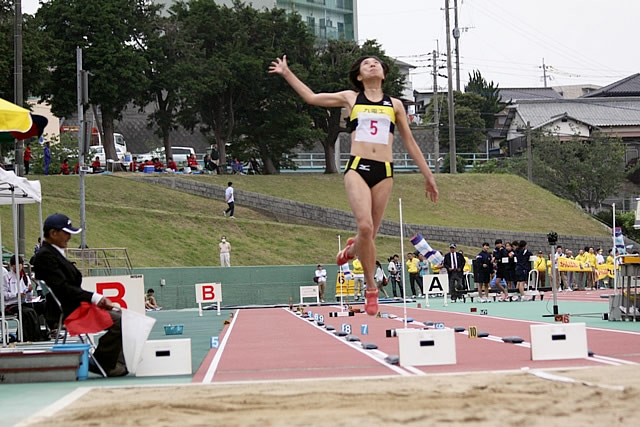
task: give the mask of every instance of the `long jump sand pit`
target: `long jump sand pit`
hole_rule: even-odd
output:
[[[244,384],[125,388],[95,388],[51,418],[37,421],[37,425],[94,426],[115,426],[147,425],[160,426],[213,425],[272,426],[289,425],[310,426],[412,425],[483,426],[508,425],[516,426],[621,425],[636,425],[640,414],[640,365],[630,366],[548,371],[553,374],[594,384],[556,382],[539,378],[526,371],[511,373],[474,373],[451,375],[435,375],[371,379],[311,380]]]

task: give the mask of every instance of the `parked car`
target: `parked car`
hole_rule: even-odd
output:
[[[191,147],[180,147],[172,147],[172,156],[174,161],[178,164],[186,163],[189,156],[193,154],[195,155],[195,150]],[[152,158],[159,157],[160,161],[165,162],[165,147],[161,147],[144,154],[137,155],[138,162],[143,162],[147,160],[151,160]]]

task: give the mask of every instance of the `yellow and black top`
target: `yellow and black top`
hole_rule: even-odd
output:
[[[350,118],[347,127],[350,132],[356,131],[356,141],[383,144],[388,144],[388,133],[394,134],[396,117],[391,98],[385,94],[380,102],[373,102],[367,99],[362,91],[357,96],[355,104],[352,108]]]

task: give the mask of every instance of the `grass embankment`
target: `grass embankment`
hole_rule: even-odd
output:
[[[225,234],[232,245],[232,265],[278,265],[334,263],[337,250],[337,235],[350,236],[350,232],[315,227],[279,223],[264,215],[241,207],[236,207],[236,220],[224,218],[221,213],[227,206],[225,202],[188,195],[159,186],[137,182],[119,177],[97,175],[86,177],[86,190],[87,245],[91,248],[106,247],[126,247],[133,265],[137,267],[168,266],[198,266],[219,265],[218,244],[221,235]],[[41,181],[43,197],[43,218],[54,212],[66,213],[79,227],[79,179],[74,176],[32,176]],[[26,205],[25,213],[26,254],[30,257],[39,234],[37,205]],[[8,250],[14,251],[10,206],[0,208],[3,244]],[[377,242],[381,259],[399,251],[399,239],[380,237]],[[79,235],[72,237],[70,247],[79,247],[80,239]]]
[[[226,205],[222,200],[211,200],[119,177],[98,175],[86,177],[87,242],[89,247],[127,247],[133,266],[203,266],[219,264],[217,244],[221,235],[225,234],[233,246],[232,265],[272,265],[334,263],[337,246],[337,235],[350,236],[350,232],[324,228],[280,223],[265,215],[240,207],[236,208],[236,220],[221,217]],[[603,228],[573,205],[517,177],[497,175],[439,175],[437,179],[442,199],[435,205],[424,199],[423,180],[416,174],[402,174],[396,176],[393,194],[386,213],[386,219],[398,220],[397,198],[403,198],[405,222],[458,227],[547,232],[552,229],[562,234],[606,236]],[[231,178],[236,189],[248,190],[348,211],[341,175],[296,174],[276,176],[197,176],[193,178],[226,186],[226,182]],[[55,212],[66,213],[79,226],[79,182],[77,176],[33,176],[41,181],[43,194],[43,217]],[[37,206],[27,205],[25,215],[26,251],[29,258],[39,233]],[[10,207],[0,207],[3,243],[10,251],[13,247],[12,226]],[[379,237],[377,243],[380,262],[391,254],[400,252],[399,238]],[[433,246],[442,251],[448,251],[448,242],[432,242]],[[460,247],[468,254],[475,254],[479,248]],[[74,236],[70,246],[77,247],[80,242],[79,236]],[[407,251],[411,246],[407,239],[404,244]]]
[[[608,236],[607,231],[598,223],[582,211],[574,204],[528,182],[520,177],[509,175],[461,174],[456,175],[440,174],[436,176],[440,197],[439,203],[434,204],[424,198],[424,179],[418,174],[397,174],[394,178],[394,189],[385,213],[385,219],[399,221],[398,198],[402,198],[404,221],[410,223],[479,229],[509,230],[546,233],[552,230],[562,234],[593,236]],[[341,175],[305,174],[283,174],[278,176],[219,176],[215,175],[193,176],[189,178],[226,186],[227,180],[232,180],[236,188],[343,210],[349,210]]]

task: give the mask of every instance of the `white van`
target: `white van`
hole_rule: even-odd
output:
[[[172,158],[178,165],[182,164],[186,164],[188,157],[195,154],[195,150],[191,147],[172,147]],[[143,154],[137,156],[139,162],[143,162],[150,159],[157,157],[163,162],[165,161],[165,147],[160,147],[150,152]]]

